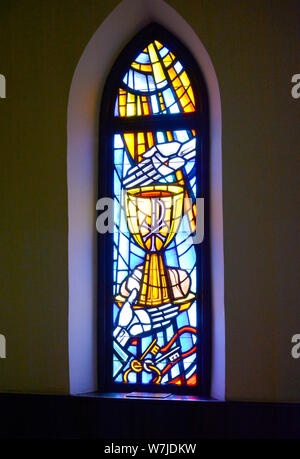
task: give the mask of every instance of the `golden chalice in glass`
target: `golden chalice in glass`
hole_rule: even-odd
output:
[[[184,187],[177,185],[159,184],[125,190],[124,204],[128,227],[135,241],[145,252],[145,262],[138,267],[142,271],[139,293],[134,307],[143,308],[157,307],[164,304],[173,303],[180,305],[180,310],[188,309],[195,296],[190,290],[190,279],[188,273],[184,270],[172,267],[167,267],[165,263],[164,252],[177,233],[183,215],[184,199]],[[126,299],[126,289],[122,288],[116,298],[117,303],[124,303]]]

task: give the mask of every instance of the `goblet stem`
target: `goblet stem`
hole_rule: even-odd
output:
[[[144,305],[147,307],[157,306],[171,302],[169,280],[167,271],[164,262],[162,253],[148,252],[145,259],[142,283],[140,292],[139,305]]]

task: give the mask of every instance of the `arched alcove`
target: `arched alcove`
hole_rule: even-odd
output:
[[[102,91],[108,74],[116,58],[126,43],[141,29],[151,22],[158,22],[179,38],[192,53],[203,73],[207,85],[210,111],[210,201],[212,307],[212,374],[211,395],[223,400],[225,392],[225,333],[224,310],[224,273],[223,250],[221,123],[221,108],[219,88],[216,75],[210,59],[198,36],[177,12],[162,0],[123,0],[96,31],[83,52],[75,71],[70,89],[68,109],[68,165],[69,257],[69,359],[70,389],[71,393],[87,392],[97,390],[97,309],[96,286],[97,265],[96,260],[96,215],[98,155],[98,117]]]

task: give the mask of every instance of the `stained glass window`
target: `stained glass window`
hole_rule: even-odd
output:
[[[203,360],[201,356],[203,341],[203,326],[204,290],[203,286],[204,256],[194,242],[197,216],[196,198],[203,196],[203,161],[201,157],[204,141],[202,121],[204,103],[192,82],[189,65],[176,53],[177,45],[172,46],[172,40],[166,42],[154,33],[144,38],[143,46],[131,52],[133,60],[123,59],[127,63],[112,76],[114,83],[108,83],[111,93],[102,115],[110,119],[110,128],[106,127],[106,150],[111,159],[111,188],[114,205],[114,227],[110,257],[112,263],[106,262],[106,269],[111,270],[111,282],[107,282],[107,298],[106,314],[110,316],[110,326],[111,351],[108,356],[111,361],[111,379],[114,384],[137,385],[143,387],[197,387],[203,375]]]

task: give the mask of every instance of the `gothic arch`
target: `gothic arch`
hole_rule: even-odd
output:
[[[211,395],[222,400],[225,395],[225,332],[224,309],[224,273],[223,250],[221,124],[221,106],[219,89],[216,75],[208,54],[197,36],[180,15],[162,0],[149,0],[141,2],[137,0],[123,0],[97,30],[83,52],[75,71],[70,90],[68,108],[68,159],[69,253],[69,355],[70,389],[71,393],[87,392],[97,390],[97,349],[96,248],[95,207],[97,196],[98,116],[103,87],[108,73],[125,43],[141,29],[150,22],[160,23],[177,36],[192,53],[203,73],[208,89],[210,112],[210,201],[212,308],[212,362]],[[130,8],[131,15],[126,14]]]

